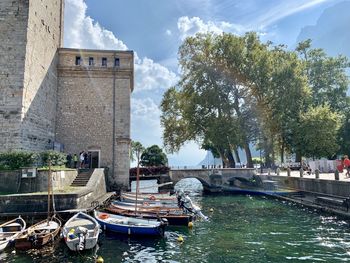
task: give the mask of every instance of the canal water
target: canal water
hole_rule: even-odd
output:
[[[193,182],[189,185],[182,185],[191,190],[191,195],[201,206],[205,214],[211,218],[209,222],[195,222],[194,227],[191,231],[186,227],[172,227],[167,230],[165,238],[151,239],[146,238],[138,239],[119,236],[102,234],[99,246],[96,250],[77,254],[69,251],[63,242],[58,242],[41,250],[35,250],[27,252],[14,252],[10,250],[0,255],[0,262],[73,262],[95,262],[96,255],[102,256],[105,263],[114,262],[167,262],[171,263],[180,262],[206,262],[210,263],[235,262],[340,262],[350,261],[350,235],[349,222],[336,217],[298,206],[292,203],[264,197],[252,196],[201,196]],[[184,242],[180,243],[176,240],[180,235],[184,238]],[[211,207],[214,211],[210,212]]]

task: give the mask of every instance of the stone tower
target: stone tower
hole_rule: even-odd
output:
[[[57,92],[57,74],[58,50],[62,42],[64,0],[0,0],[0,151],[15,149],[30,150],[42,150],[52,148],[55,134],[55,127]]]

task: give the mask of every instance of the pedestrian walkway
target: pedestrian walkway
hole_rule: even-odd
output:
[[[319,179],[324,180],[335,180],[335,174],[333,173],[320,173],[319,175]],[[343,181],[350,182],[350,178],[345,176],[345,172],[341,173],[339,173],[339,181]],[[303,178],[314,179],[316,179],[316,177],[314,173],[310,174],[310,175],[305,172],[304,171]],[[291,171],[291,177],[300,177],[300,172],[298,171]],[[279,175],[282,176],[286,176],[287,178],[287,171],[281,171]],[[277,175],[275,171],[271,171],[270,175]],[[265,170],[262,174],[263,175],[268,175],[268,174]],[[261,174],[260,172],[259,170],[257,174]]]

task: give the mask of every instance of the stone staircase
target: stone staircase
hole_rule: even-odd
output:
[[[78,174],[74,180],[71,185],[73,187],[82,187],[86,186],[94,170],[95,169],[79,169],[78,172]]]

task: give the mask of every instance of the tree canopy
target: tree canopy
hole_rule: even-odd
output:
[[[349,102],[346,98],[346,91],[349,83],[344,69],[350,65],[345,57],[328,57],[322,49],[311,49],[311,41],[301,42],[295,51],[289,50],[283,45],[275,46],[270,43],[262,43],[255,32],[240,36],[225,33],[218,35],[207,33],[188,37],[179,48],[179,63],[181,67],[181,77],[177,84],[165,92],[161,105],[162,112],[161,123],[164,129],[163,135],[165,149],[169,152],[177,152],[188,140],[194,140],[205,149],[209,149],[215,154],[220,156],[227,167],[234,167],[239,157],[237,153],[238,147],[245,150],[248,168],[253,166],[250,145],[258,143],[264,152],[265,160],[274,161],[276,149],[280,154],[282,162],[285,152],[295,153],[299,159],[302,155],[316,157],[334,155],[339,148],[339,141],[347,142],[349,134],[339,132],[339,127],[345,127],[343,109],[349,109]],[[314,135],[320,141],[315,145]],[[317,124],[317,118],[321,123]]]
[[[140,165],[146,167],[155,166],[157,167],[162,166],[166,166],[168,162],[167,156],[166,155],[160,147],[156,145],[152,145],[144,150],[141,156]]]

